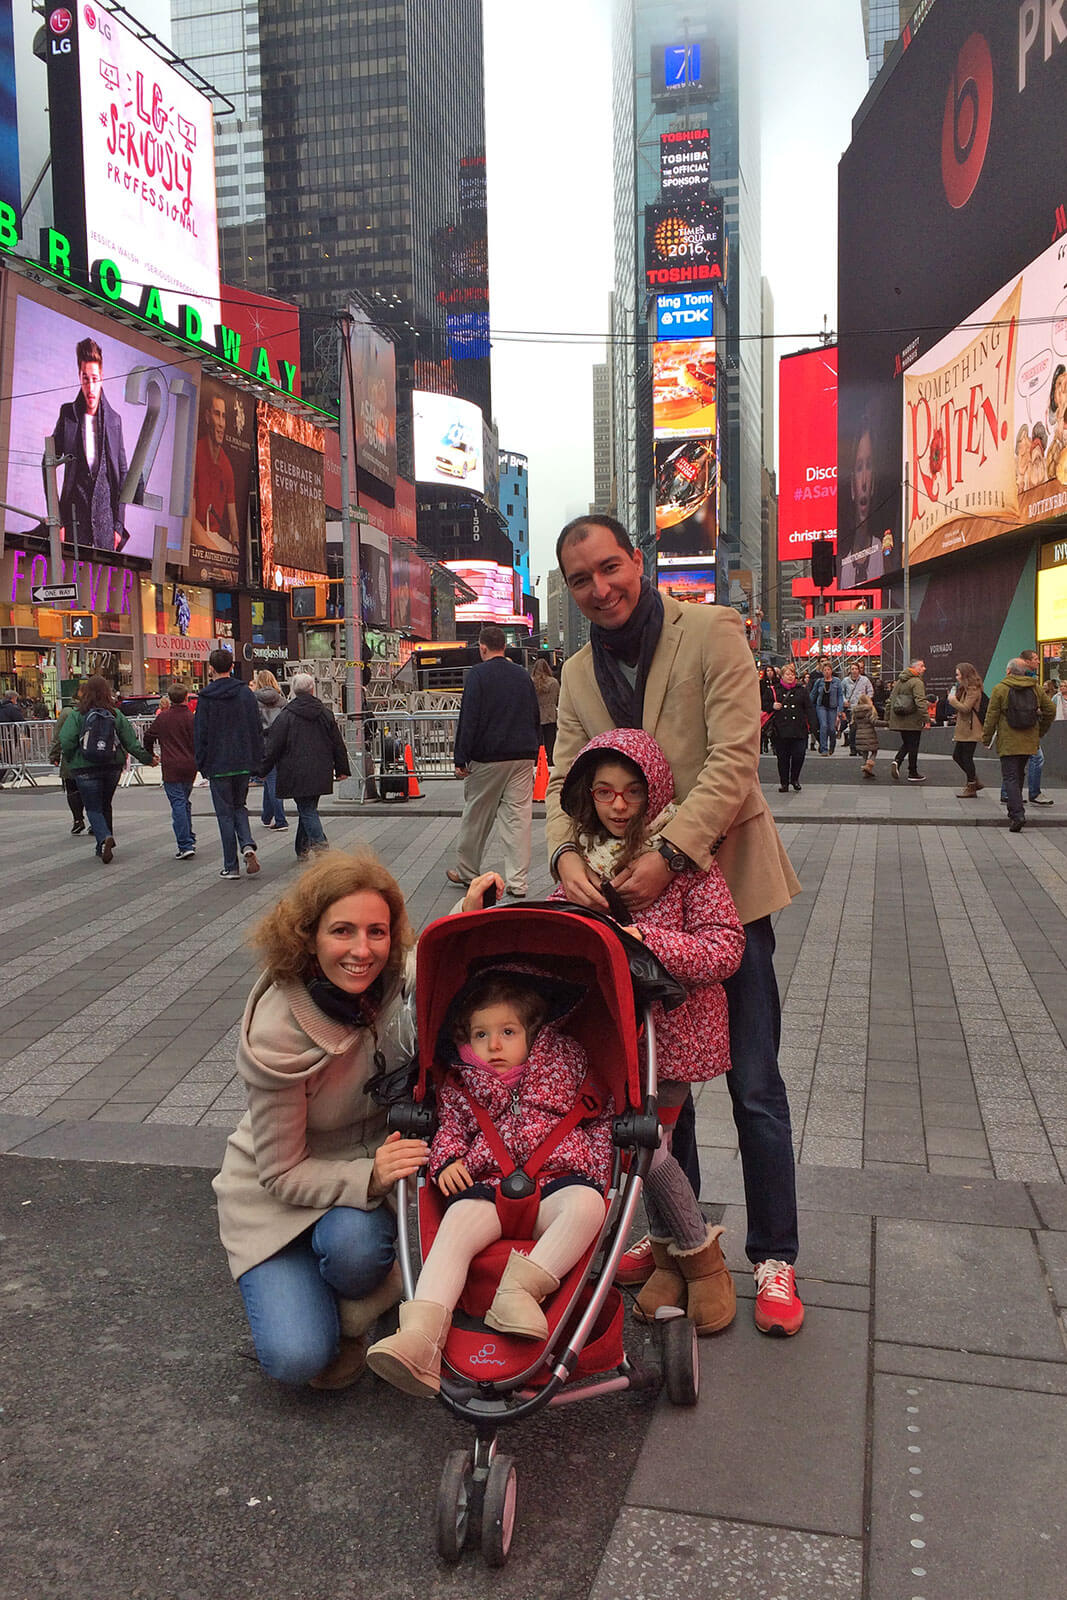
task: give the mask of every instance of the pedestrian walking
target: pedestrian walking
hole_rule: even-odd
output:
[[[988,707],[988,701],[980,674],[972,663],[960,662],[955,669],[955,685],[948,695],[948,706],[957,713],[954,728],[953,759],[964,774],[965,787],[956,793],[958,798],[974,798],[984,786],[978,779],[974,759],[977,743],[981,740],[985,713]]]
[[[847,718],[847,740],[849,751],[854,757],[857,753],[857,744],[852,714],[859,698],[864,695],[870,699],[873,695],[873,683],[862,671],[858,662],[852,662],[849,667],[848,672],[843,684],[844,704],[844,712]]]
[[[812,701],[816,713],[818,728],[819,754],[823,756],[831,756],[836,748],[837,734],[843,713],[844,691],[840,678],[834,676],[831,666],[827,662],[816,685]]]
[[[267,731],[264,770],[275,778],[277,799],[293,798],[299,818],[294,843],[297,859],[306,860],[312,851],[325,850],[329,845],[317,810],[321,796],[333,793],[334,779],[350,776],[349,756],[333,713],[317,698],[315,679],[309,673],[297,673],[292,680],[292,696]]]
[[[7,723],[21,723],[26,721],[26,715],[20,703],[17,691],[12,690],[6,692],[0,699],[0,724]]]
[[[779,793],[787,793],[791,787],[796,792],[801,792],[800,776],[806,756],[808,736],[818,726],[807,688],[798,681],[795,666],[790,662],[783,666],[775,697],[771,701],[771,721],[767,724],[776,756],[780,781]]]
[[[758,783],[760,693],[741,618],[731,607],[685,605],[651,587],[624,525],[608,516],[593,512],[568,523],[557,540],[556,557],[569,592],[592,625],[589,644],[566,662],[561,686],[555,769],[548,788],[546,834],[551,867],[571,902],[607,910],[598,882],[576,851],[559,801],[563,778],[587,740],[613,728],[640,727],[658,741],[671,766],[678,809],[660,851],[646,852],[630,866],[618,890],[635,917],[654,902],[678,870],[718,862],[747,935],[741,966],[725,983],[729,1014],[732,1068],[727,1077],[739,1142],[748,1220],[746,1249],[755,1277],[755,1322],[762,1333],[784,1335],[797,1331],[805,1313],[796,1289],[794,1265],[799,1248],[793,1147],[788,1098],[779,1068],[780,1002],[773,962],[774,938],[771,917],[801,891]],[[692,1097],[687,1096],[676,1124],[672,1150],[696,1193],[700,1193]],[[627,1282],[644,1282],[654,1269],[648,1242],[625,1257],[622,1272]]]
[[[925,663],[919,658],[901,671],[893,685],[886,707],[888,729],[900,734],[901,742],[899,750],[891,765],[891,773],[894,780],[899,779],[901,767],[906,759],[908,765],[907,782],[922,783],[927,780],[918,771],[918,755],[922,732],[928,723],[928,705],[924,681]]]
[[[258,670],[253,677],[252,684],[253,692],[260,708],[261,720],[265,736],[286,705],[285,697],[274,674],[266,670]],[[276,772],[273,768],[264,775],[263,784],[261,818],[263,826],[281,831],[288,828],[284,805],[276,793]]]
[[[553,763],[559,696],[559,685],[546,660],[540,657],[531,670],[531,678],[537,695],[539,711],[541,743],[545,750],[547,763],[550,768]]]
[[[188,689],[183,685],[172,685],[167,692],[166,704],[146,730],[144,738],[145,746],[153,756],[158,742],[162,769],[162,785],[171,807],[171,819],[176,842],[176,860],[189,860],[195,857],[196,836],[192,824],[191,794],[197,771],[194,749],[194,716],[187,703]]]
[[[127,718],[117,707],[111,685],[100,675],[92,675],[80,686],[74,715],[64,721],[60,734],[61,754],[77,784],[85,812],[96,843],[96,854],[103,864],[111,864],[116,847],[113,816],[113,798],[124,767],[127,752],[146,765],[158,765],[158,761],[141,744]]]
[[[1064,679],[1060,684],[1058,691],[1055,697],[1056,715],[1056,720],[1067,720],[1067,679]]]
[[[1051,798],[1045,795],[1042,790],[1042,782],[1044,763],[1044,753],[1041,744],[1028,762],[1027,771],[1028,803],[1043,806],[1050,806],[1054,804]],[[1031,649],[1020,652],[1020,659],[1026,663],[1027,674],[1037,681],[1040,674],[1040,659],[1036,650]],[[1050,697],[1055,701],[1050,690]]]
[[[86,829],[84,805],[79,788],[61,748],[61,732],[64,724],[75,712],[69,707],[62,710],[57,721],[49,751],[49,759],[52,764],[58,767],[60,780],[63,786],[67,803],[73,818],[73,824],[70,830],[72,835],[82,835]]]
[[[1022,787],[1028,763],[1039,747],[1039,741],[1055,719],[1055,707],[1049,697],[1028,670],[1027,662],[1017,657],[1009,661],[1005,678],[995,686],[991,695],[982,733],[982,741],[987,747],[996,738],[1008,808],[1010,832],[1021,832],[1025,819]]]
[[[242,852],[248,876],[261,870],[248,821],[247,798],[250,776],[262,768],[264,754],[263,735],[258,703],[248,686],[232,676],[233,656],[221,648],[211,652],[208,659],[210,682],[199,692],[194,719],[194,749],[197,769],[208,779],[223,851],[223,864],[219,877],[232,880],[240,877],[238,850]]]
[[[879,747],[877,728],[877,716],[871,695],[861,694],[854,701],[851,712],[850,727],[856,752],[864,757],[861,774],[864,779],[875,780],[875,762]]]
[[[540,711],[537,695],[528,673],[505,657],[505,636],[502,629],[491,624],[482,628],[479,637],[480,661],[467,674],[455,736],[454,761],[456,778],[464,778],[464,807],[457,842],[457,865],[446,872],[450,882],[467,886],[481,871],[482,856],[495,820],[500,831],[506,890],[514,899],[526,896],[531,847],[533,777],[541,736]]]

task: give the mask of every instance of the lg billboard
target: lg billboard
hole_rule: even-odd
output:
[[[1057,162],[1041,155],[1042,140],[1060,125],[1067,96],[1067,25],[1058,5],[1036,0],[938,0],[854,130],[853,140],[839,167],[839,556],[842,583],[851,586],[901,571],[904,374],[991,297],[1029,267],[1067,228],[1064,183]],[[1057,305],[1042,307],[1048,349]]]
[[[779,365],[778,554],[781,561],[810,558],[812,541],[837,537],[837,349],[830,346],[782,357]]]
[[[485,493],[485,474],[482,413],[479,407],[449,395],[417,390],[413,395],[415,473],[417,482],[463,487],[479,494]]]

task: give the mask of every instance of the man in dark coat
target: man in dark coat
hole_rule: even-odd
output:
[[[276,792],[279,798],[293,798],[299,817],[294,844],[298,859],[305,860],[311,851],[327,848],[328,842],[317,811],[320,796],[332,793],[334,779],[350,776],[348,753],[333,713],[315,696],[315,679],[308,673],[298,673],[293,677],[291,698],[267,732],[264,773],[276,767]]]
[[[112,552],[120,551],[128,541],[120,493],[128,472],[121,416],[110,406],[103,392],[103,359],[100,347],[93,338],[85,338],[76,346],[80,391],[75,400],[63,404],[53,432],[56,456],[67,457],[59,497],[59,512],[63,539],[73,540],[76,526],[79,543]]]
[[[0,723],[7,722],[24,722],[26,718],[18,700],[17,691],[8,691],[0,700]]]
[[[263,763],[263,735],[258,703],[248,686],[232,676],[233,657],[227,650],[215,649],[208,658],[211,681],[199,694],[194,719],[194,750],[196,767],[208,779],[223,848],[224,860],[220,878],[239,879],[238,845],[243,853],[247,872],[251,876],[260,870],[251,834],[247,806],[247,793],[251,774],[260,770]]]

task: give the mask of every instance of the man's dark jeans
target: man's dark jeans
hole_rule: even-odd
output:
[[[1025,811],[1022,795],[1022,785],[1026,779],[1027,767],[1031,757],[1027,754],[1020,755],[1002,755],[1000,759],[1002,774],[1002,786],[1007,802],[1008,814],[1011,821],[1025,821]]]
[[[93,770],[77,770],[74,775],[88,821],[96,842],[96,853],[100,856],[105,840],[113,836],[112,800],[122,774],[122,766],[103,767]]]
[[[788,1099],[778,1065],[781,1020],[779,995],[773,963],[775,940],[769,915],[746,925],[746,949],[738,972],[724,983],[728,1002],[732,1067],[726,1079],[730,1091],[742,1163],[748,1221],[746,1253],[753,1264],[769,1258],[795,1263],[798,1252],[798,1228],[793,1147]],[[671,1149],[698,1194],[700,1183],[691,1095],[677,1121]]]
[[[922,730],[900,730],[901,745],[896,758],[898,768],[903,764],[906,757],[908,765],[908,776],[913,777],[918,776],[918,769],[917,762]]]
[[[247,796],[250,774],[244,773],[210,778],[210,790],[223,848],[224,870],[238,870],[238,845],[242,850],[254,849],[247,808]]]

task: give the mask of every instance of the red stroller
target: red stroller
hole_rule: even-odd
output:
[[[495,1332],[483,1320],[512,1247],[523,1239],[505,1236],[475,1259],[443,1350],[440,1398],[450,1411],[475,1426],[474,1450],[456,1450],[446,1459],[437,1505],[437,1546],[445,1561],[458,1561],[475,1525],[480,1525],[481,1547],[489,1566],[503,1566],[509,1552],[515,1520],[516,1473],[512,1458],[497,1451],[497,1429],[549,1406],[660,1384],[661,1374],[632,1364],[623,1349],[623,1300],[613,1281],[653,1152],[659,1141],[655,1040],[650,1008],[657,999],[670,1008],[684,1000],[684,991],[647,950],[606,916],[559,901],[499,908],[441,919],[425,929],[418,946],[417,989],[419,1068],[413,1099],[392,1106],[389,1125],[410,1136],[431,1137],[435,1124],[430,1092],[445,1069],[437,1057],[437,1044],[453,998],[472,974],[513,961],[580,988],[581,995],[564,1028],[584,1047],[597,1090],[617,1107],[613,1133],[616,1154],[600,1234],[543,1307],[550,1331],[544,1344]],[[662,1343],[663,1379],[672,1403],[690,1405],[697,1401],[698,1374],[695,1327],[681,1311],[669,1311],[656,1320]],[[436,1186],[421,1177],[416,1192],[420,1252],[425,1257],[439,1227],[444,1205]],[[409,1183],[398,1184],[399,1250],[406,1299],[413,1298],[417,1273],[404,1224]],[[537,1189],[521,1170],[504,1178],[502,1193],[518,1199]],[[646,1045],[646,1067],[640,1068],[638,1014],[642,1014]]]

